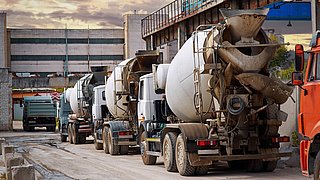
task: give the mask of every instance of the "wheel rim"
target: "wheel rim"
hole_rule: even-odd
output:
[[[164,160],[165,164],[169,165],[168,164],[168,162],[167,162],[170,158],[170,148],[169,150],[170,146],[169,148],[169,142],[167,141],[165,141],[164,148],[164,152],[165,156],[164,154]]]
[[[183,163],[184,156],[183,152],[184,148],[182,143],[181,142],[177,142],[177,153],[176,151],[177,155],[177,165],[180,167],[182,167]]]
[[[111,135],[110,134],[108,135],[108,148],[111,155],[112,149],[111,149],[112,148],[112,140],[111,140]],[[109,133],[109,132],[108,132]]]

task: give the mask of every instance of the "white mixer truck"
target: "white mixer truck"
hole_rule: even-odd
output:
[[[67,89],[66,94],[66,98],[70,105],[72,112],[68,117],[68,125],[62,127],[67,128],[68,139],[70,143],[78,144],[86,142],[86,137],[91,135],[95,135],[96,130],[95,125],[99,124],[98,122],[103,120],[106,116],[107,113],[105,93],[105,77],[107,77],[107,73],[106,67],[91,67],[93,73],[87,74],[78,81],[73,88]],[[94,136],[96,149],[102,149],[102,143],[100,143],[96,140],[96,136]],[[64,136],[66,136],[66,130],[61,130],[64,132]]]
[[[100,144],[102,141],[105,153],[113,155],[119,154],[127,154],[130,146],[139,145],[139,129],[137,116],[138,100],[137,101],[139,81],[141,76],[152,72],[152,64],[156,64],[159,63],[159,51],[138,51],[135,57],[124,61],[117,65],[106,83],[105,89],[106,95],[106,103],[109,113],[102,123],[100,121],[99,128],[96,132],[99,132],[97,140]],[[155,94],[153,89],[153,94]]]
[[[154,66],[154,72],[140,77],[137,112],[139,128],[140,145],[143,163],[147,165],[155,164],[158,156],[163,156],[166,170],[172,172],[177,171],[182,175],[202,175],[208,173],[208,167],[215,161],[227,161],[231,168],[243,167],[250,171],[273,171],[276,167],[279,157],[290,156],[290,153],[279,152],[279,143],[289,141],[290,137],[281,137],[278,132],[279,127],[287,118],[287,114],[278,107],[291,96],[292,88],[278,80],[269,77],[268,65],[279,45],[270,41],[261,28],[269,9],[249,10],[233,10],[221,9],[221,13],[225,19],[225,23],[209,26],[200,26],[187,41],[179,51],[170,64],[163,64]],[[119,101],[124,105],[128,98],[122,97]]]

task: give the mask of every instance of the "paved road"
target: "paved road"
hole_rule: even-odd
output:
[[[9,143],[17,147],[19,152],[22,152],[27,160],[35,165],[36,170],[38,171],[37,175],[38,179],[125,179],[164,179],[166,180],[175,179],[254,179],[267,180],[272,179],[276,180],[291,179],[311,179],[302,176],[298,168],[289,168],[277,169],[271,173],[250,173],[243,171],[231,171],[225,163],[217,163],[210,171],[208,175],[199,177],[183,177],[176,173],[170,173],[165,171],[162,159],[158,159],[157,165],[146,166],[142,163],[138,148],[132,148],[129,155],[115,156],[106,155],[103,151],[96,151],[92,143],[92,139],[88,138],[87,144],[77,145],[72,145],[68,143],[61,143],[59,137],[59,133],[51,133],[40,129],[35,132],[23,132],[21,129],[21,124],[15,122],[15,128],[18,129],[13,132],[1,132],[0,137],[5,137]]]

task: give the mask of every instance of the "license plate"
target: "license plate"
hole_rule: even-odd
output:
[[[29,121],[29,123],[36,123],[36,121]]]

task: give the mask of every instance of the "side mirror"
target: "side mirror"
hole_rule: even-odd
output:
[[[302,72],[304,68],[304,49],[302,45],[301,44],[297,44],[296,46],[295,44],[295,71],[298,72]]]
[[[293,72],[292,75],[292,84],[296,86],[299,86],[303,84],[303,73],[301,72]]]

